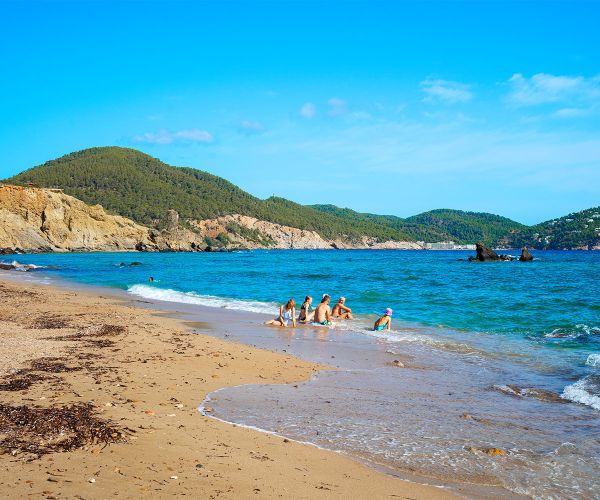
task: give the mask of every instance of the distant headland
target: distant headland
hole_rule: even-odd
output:
[[[532,226],[526,226],[507,218],[492,214],[445,209],[434,210],[406,218],[357,212],[332,205],[303,205],[278,197],[258,199],[224,179],[197,169],[171,166],[137,150],[118,147],[100,147],[74,152],[25,171],[4,181],[0,188],[0,249],[5,253],[25,251],[195,251],[269,248],[287,249],[472,249],[477,241],[495,248],[512,248],[526,246],[537,249],[600,249],[600,206]]]

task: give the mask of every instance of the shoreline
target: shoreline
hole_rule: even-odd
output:
[[[72,342],[57,352],[65,364],[75,364],[76,371],[52,376],[53,389],[45,380],[35,382],[29,389],[2,393],[7,404],[28,406],[68,405],[91,400],[95,414],[125,428],[137,430],[124,441],[100,448],[92,443],[74,451],[45,454],[35,461],[21,452],[0,454],[0,483],[18,496],[46,491],[51,495],[70,495],[80,492],[92,497],[119,496],[132,497],[142,493],[158,495],[199,494],[203,496],[248,497],[258,494],[304,496],[384,496],[402,493],[415,498],[448,498],[456,496],[453,492],[384,475],[343,455],[203,417],[197,409],[204,397],[219,389],[247,383],[288,383],[305,380],[318,371],[331,368],[287,355],[220,340],[214,337],[191,332],[184,320],[171,318],[167,312],[136,306],[135,301],[113,295],[106,297],[99,291],[20,283],[17,277],[1,276],[0,283],[6,304],[15,311],[1,317],[3,340],[7,337],[7,324],[17,325],[30,342],[30,357],[47,356],[47,351],[39,352],[41,338],[48,348],[59,341],[53,339],[94,327],[107,320],[127,329],[125,337],[112,339],[111,353]],[[34,315],[62,318],[66,311],[69,322],[61,328],[36,328],[30,323]],[[211,445],[185,444],[192,436],[194,441],[213,433]],[[18,296],[33,294],[27,302],[27,315],[20,310]],[[111,366],[104,375],[93,375],[108,363],[125,363],[127,368]],[[49,479],[47,468],[54,468],[62,479]],[[89,356],[101,356],[85,368],[78,359],[95,359]],[[196,379],[194,387],[189,387],[191,366]],[[22,360],[11,368],[16,369],[28,364]],[[151,386],[152,394],[143,394]],[[104,387],[118,380],[116,385]]]

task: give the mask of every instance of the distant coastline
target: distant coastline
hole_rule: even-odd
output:
[[[250,249],[383,249],[473,250],[477,241],[498,249],[514,248],[600,250],[600,206],[531,226],[526,226],[510,219],[493,214],[444,209],[434,210],[406,218],[357,212],[332,205],[302,205],[280,198],[259,199],[221,178],[200,170],[171,166],[136,150],[116,147],[101,147],[75,152],[18,174],[0,184],[0,251],[4,253],[64,251],[220,251]]]

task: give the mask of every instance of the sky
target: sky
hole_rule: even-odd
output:
[[[365,212],[408,216],[437,208],[492,212],[529,225],[600,204],[600,2],[392,1],[153,1],[0,1],[0,179],[68,153],[90,147],[114,145],[138,149],[173,165],[194,167],[222,176],[260,198],[278,195],[304,204],[329,203]]]

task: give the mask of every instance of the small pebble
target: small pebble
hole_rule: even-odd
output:
[[[94,478],[90,478],[89,481],[91,483],[95,483],[96,481],[96,479]]]

